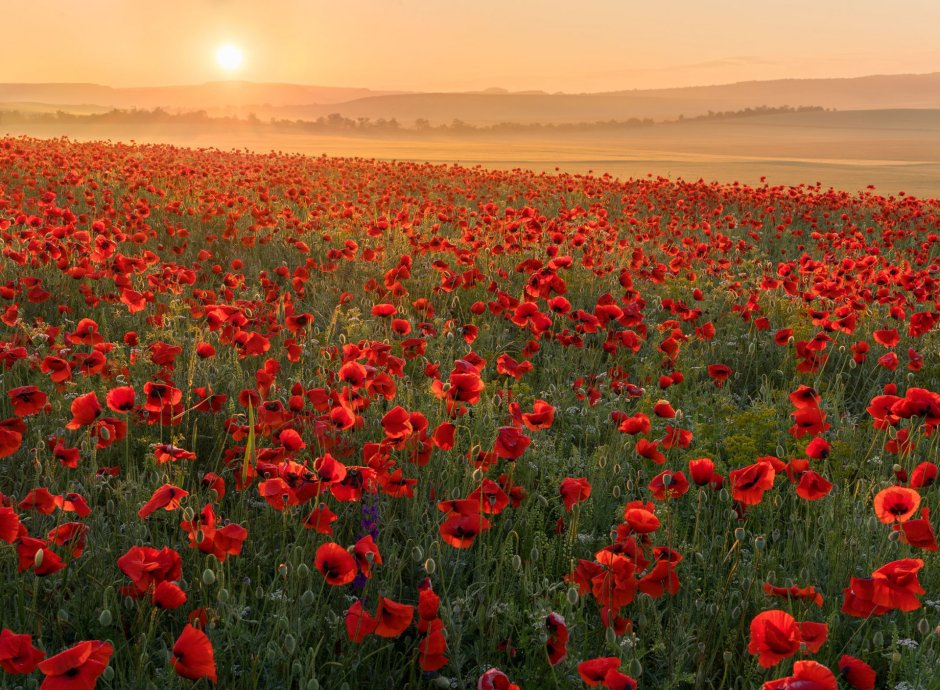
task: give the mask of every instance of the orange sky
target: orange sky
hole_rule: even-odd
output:
[[[3,5],[5,59],[0,67],[0,82],[93,82],[117,86],[185,84],[231,78],[324,85],[411,90],[462,90],[492,87],[574,92],[663,87],[791,77],[817,77],[940,71],[940,0],[632,0],[360,0],[7,0]],[[234,74],[223,73],[213,56],[222,43],[238,44],[246,54],[242,68]]]

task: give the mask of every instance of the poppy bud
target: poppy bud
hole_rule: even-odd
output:
[[[643,672],[643,668],[641,663],[638,658],[634,657],[630,664],[630,675],[637,677],[641,676]]]
[[[288,654],[293,654],[296,649],[296,640],[291,634],[287,634],[284,638],[284,648]]]
[[[877,648],[883,647],[884,641],[883,634],[880,630],[875,632],[875,633],[872,637],[872,644]]]
[[[99,431],[100,438],[105,441],[110,440],[111,436],[110,429],[106,426],[102,426]]]
[[[415,546],[412,550],[412,558],[417,562],[422,561],[424,556],[423,551],[420,546]]]
[[[221,588],[218,593],[217,598],[220,603],[226,603],[228,600],[230,595],[228,590],[224,588]]]
[[[578,605],[579,598],[579,594],[578,589],[574,587],[570,587],[567,591],[566,596],[568,603],[572,606]]]
[[[69,618],[68,613],[65,609],[59,609],[56,616],[58,621],[62,623],[67,623]]]
[[[313,604],[315,597],[312,591],[308,589],[304,591],[300,598],[301,604],[307,607],[311,606]]]
[[[432,575],[436,570],[436,563],[433,558],[430,558],[425,561],[424,568],[428,575]]]
[[[114,672],[113,668],[109,665],[104,669],[102,673],[102,677],[106,682],[110,682],[114,676]]]
[[[917,625],[918,632],[925,636],[930,632],[930,626],[928,620],[925,618],[921,618]]]
[[[539,552],[536,546],[533,546],[530,552],[530,560],[534,563],[539,560]]]
[[[522,566],[522,562],[521,558],[518,554],[514,554],[511,559],[511,563],[514,570],[520,570]]]
[[[662,483],[664,487],[669,487],[673,482],[672,475],[667,473],[662,476]]]
[[[212,585],[216,580],[216,575],[211,569],[207,568],[202,572],[202,582],[206,585]]]
[[[616,632],[613,627],[608,627],[605,632],[605,636],[607,643],[611,645],[615,645],[617,640]]]
[[[34,568],[39,569],[43,563],[44,555],[44,550],[39,548],[34,555]]]
[[[100,612],[98,621],[101,626],[106,627],[110,626],[113,621],[113,618],[110,610],[106,608]]]
[[[614,499],[619,499],[621,495],[621,490],[619,485],[614,485],[612,489],[612,495]]]
[[[900,663],[902,657],[900,653],[901,652],[899,652],[895,650],[891,655],[890,659],[891,657],[892,664],[896,664]]]
[[[305,579],[310,575],[310,571],[308,566],[302,562],[297,568],[296,570],[298,577]]]
[[[896,531],[893,531],[889,533],[888,537],[889,541],[895,542],[899,540],[900,536],[900,532]]]

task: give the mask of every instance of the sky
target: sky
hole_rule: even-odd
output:
[[[940,71],[940,0],[507,0],[0,0],[4,26],[4,58],[0,63],[0,82],[91,82],[119,87],[194,84],[227,79],[417,91],[457,91],[499,87],[514,90],[584,92],[726,83],[757,79],[839,77]],[[226,72],[214,57],[220,45],[236,45],[245,56],[239,69]]]

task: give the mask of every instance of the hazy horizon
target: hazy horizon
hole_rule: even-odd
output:
[[[404,91],[477,91],[489,88],[575,93],[715,85],[757,80],[847,78],[879,74],[922,74],[940,71],[940,45],[935,40],[935,27],[940,25],[940,4],[917,0],[883,3],[873,0],[822,3],[799,0],[756,4],[725,0],[705,4],[676,0],[668,8],[601,0],[586,3],[575,11],[561,0],[532,0],[435,3],[431,0],[361,1],[338,5],[287,0],[270,0],[260,13],[257,4],[246,0],[175,0],[147,5],[109,0],[90,0],[82,5],[40,0],[5,7],[5,20],[18,29],[5,36],[9,54],[33,56],[5,66],[0,83],[96,83],[117,88],[199,84],[228,80]],[[238,58],[223,66],[216,56],[223,45],[235,48]]]

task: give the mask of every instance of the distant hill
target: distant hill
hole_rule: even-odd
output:
[[[348,118],[393,119],[408,125],[421,118],[434,124],[447,123],[457,119],[477,126],[502,122],[533,123],[569,123],[650,118],[659,120],[699,116],[710,112],[742,110],[749,107],[814,106],[842,110],[940,108],[940,72],[920,75],[886,75],[855,78],[754,81],[722,85],[580,94],[551,94],[540,92],[507,92],[497,87],[474,93],[397,93],[348,88],[241,82],[219,82],[190,86],[115,88],[92,84],[0,84],[0,104],[18,102],[105,106],[116,108],[166,108],[172,110],[206,110],[211,113],[246,114],[251,111],[263,118],[310,120],[336,113]]]
[[[126,109],[132,108],[207,109],[269,105],[274,107],[339,103],[362,98],[398,92],[377,91],[361,88],[327,87],[290,84],[227,81],[193,85],[156,87],[115,88],[96,84],[64,83],[0,83],[0,103],[23,102],[68,105],[92,105]]]

